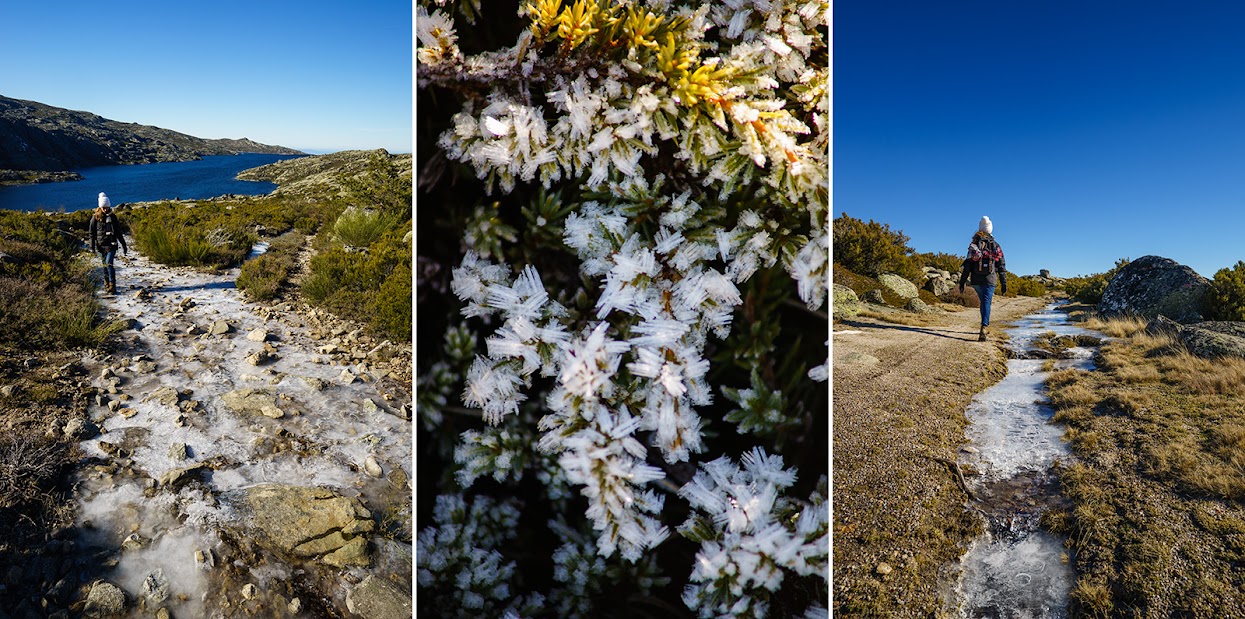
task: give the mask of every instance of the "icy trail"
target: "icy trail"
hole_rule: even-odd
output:
[[[218,616],[298,616],[319,603],[345,613],[347,592],[370,575],[410,583],[411,546],[391,538],[409,538],[411,447],[409,375],[403,382],[401,355],[410,356],[410,345],[379,345],[366,354],[369,341],[321,313],[283,304],[271,307],[246,302],[234,284],[238,270],[215,274],[157,265],[138,255],[118,264],[119,294],[104,301],[114,317],[133,320],[114,355],[84,359],[100,392],[89,411],[101,434],[81,444],[87,456],[93,458],[78,484],[79,522],[103,567],[99,575],[127,592],[132,616],[148,616],[163,607],[179,618]],[[289,562],[246,541],[254,534],[237,497],[246,489],[265,483],[325,488],[341,496],[359,498],[379,523],[369,542],[369,567],[325,568],[314,560]],[[275,404],[261,413],[239,411],[221,398],[242,389],[261,390]],[[405,533],[385,535],[386,526]]]
[[[1059,499],[1050,467],[1057,461],[1071,456],[1062,439],[1062,428],[1051,424],[1052,410],[1038,402],[1044,399],[1046,373],[1042,371],[1044,359],[1011,359],[1006,378],[976,396],[968,409],[970,446],[959,460],[979,472],[971,484],[987,523],[986,535],[974,542],[957,567],[960,571],[949,601],[959,617],[1012,619],[1067,616],[1067,598],[1075,578],[1063,551],[1063,541],[1038,529],[1040,515]],[[1040,334],[1074,335],[1090,333],[1067,323],[1067,315],[1049,306],[1043,311],[1026,317],[1009,331],[1009,346],[1018,353],[1030,348]],[[1055,368],[1074,367],[1092,370],[1092,350],[1075,347],[1069,351],[1072,358],[1058,361]]]

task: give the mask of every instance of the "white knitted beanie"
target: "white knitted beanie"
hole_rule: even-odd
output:
[[[988,234],[992,234],[992,222],[987,216],[983,216],[979,223],[979,231],[984,232]]]
[[[98,198],[98,207],[112,207],[109,199],[104,192],[100,192]]]

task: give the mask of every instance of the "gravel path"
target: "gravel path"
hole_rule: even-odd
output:
[[[977,343],[979,310],[971,309],[919,319],[922,324],[908,325],[863,318],[834,322],[833,382],[834,616],[930,617],[940,615],[943,602],[939,588],[941,570],[963,552],[965,544],[981,530],[976,517],[964,509],[965,496],[947,462],[955,460],[959,447],[965,443],[966,408],[973,395],[999,380],[1006,373],[1006,359],[998,339],[1004,323],[1041,309],[1046,300],[1021,297],[995,299],[991,342]]]

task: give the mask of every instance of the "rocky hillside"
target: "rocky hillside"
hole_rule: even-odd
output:
[[[204,139],[157,127],[113,121],[88,112],[76,111],[0,96],[0,177],[6,172],[25,171],[53,172],[88,166],[192,160],[205,156],[244,153],[302,154],[294,149],[261,144],[247,139]]]
[[[354,150],[281,161],[243,171],[236,176],[241,180],[274,182],[280,186],[274,193],[278,195],[333,195],[342,191],[342,179],[356,176],[368,170],[369,160],[374,152],[388,157],[401,175],[409,178],[412,170],[412,156],[408,154],[391,155],[383,149],[375,151]]]

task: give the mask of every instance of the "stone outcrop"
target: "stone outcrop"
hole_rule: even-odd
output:
[[[1236,357],[1245,358],[1245,322],[1227,321],[1208,321],[1186,325],[1182,325],[1163,316],[1157,316],[1146,325],[1146,332],[1153,335],[1165,334],[1171,336],[1182,344],[1190,353],[1203,358]]]
[[[1125,315],[1135,315],[1151,318],[1162,315],[1181,323],[1202,322],[1204,313],[1203,296],[1209,286],[1209,281],[1188,267],[1159,256],[1144,256],[1123,267],[1113,278],[1104,292],[1098,309],[1104,316]]]
[[[262,546],[277,554],[305,559],[314,559],[335,567],[369,567],[368,534],[376,527],[370,513],[359,500],[338,495],[326,489],[275,484],[263,484],[246,490],[244,501],[250,524],[258,533],[256,538]]]
[[[878,277],[879,283],[893,294],[906,300],[917,297],[919,293],[916,285],[901,276],[894,274],[883,274]]]
[[[1204,358],[1229,357],[1238,357],[1245,358],[1245,322],[1209,321],[1186,326],[1179,333],[1179,339],[1191,353]]]
[[[838,284],[832,284],[832,305],[834,318],[848,318],[856,316],[862,308],[862,304],[854,291],[846,286]]]
[[[923,270],[924,283],[922,287],[939,297],[949,293],[957,287],[957,280],[950,272],[932,267],[924,267]]]

